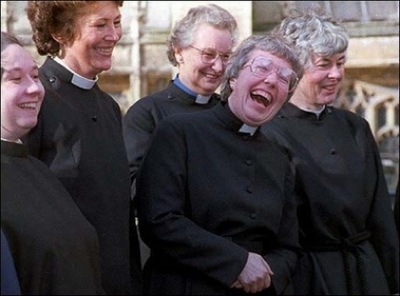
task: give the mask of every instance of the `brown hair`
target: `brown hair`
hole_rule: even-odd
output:
[[[36,45],[37,50],[40,55],[56,55],[60,49],[60,44],[52,37],[56,35],[60,37],[66,42],[73,41],[76,37],[76,20],[88,10],[84,9],[89,6],[96,5],[99,1],[27,1],[27,6],[26,10],[28,19],[31,25],[33,34],[32,38]],[[116,3],[119,7],[123,5],[123,1],[111,1]]]
[[[23,47],[20,41],[15,37],[7,33],[2,31],[1,34],[1,52],[2,52],[10,45],[14,44]],[[3,71],[4,73],[3,66],[3,59],[1,59],[1,78],[3,75]]]

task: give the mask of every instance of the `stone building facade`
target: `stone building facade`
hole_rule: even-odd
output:
[[[239,41],[251,34],[262,34],[267,32],[280,22],[292,8],[303,9],[316,3],[345,23],[351,37],[346,70],[347,77],[336,103],[339,106],[353,111],[365,117],[370,123],[376,139],[380,147],[389,187],[393,192],[399,175],[399,1],[226,1],[125,1],[121,10],[122,16],[123,36],[114,53],[114,61],[112,69],[100,75],[99,83],[104,90],[112,94],[120,104],[123,113],[135,102],[142,97],[163,88],[176,73],[176,69],[169,64],[166,54],[166,38],[173,24],[185,14],[190,7],[206,3],[215,3],[229,10],[237,19],[239,26]],[[31,39],[31,30],[24,10],[27,1],[1,1],[1,28],[20,38],[37,58],[39,63],[44,59],[37,55]]]

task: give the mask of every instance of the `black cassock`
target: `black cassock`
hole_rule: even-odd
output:
[[[298,210],[300,230],[300,241],[306,252],[299,262],[294,280],[295,290],[299,295],[385,295],[398,292],[399,262],[398,236],[396,230],[386,183],[377,146],[367,121],[351,112],[327,107],[318,119],[314,113],[302,111],[292,104],[287,103],[273,121],[264,125],[261,130],[269,138],[287,148],[295,166],[296,176],[295,194],[298,201]]]
[[[161,120],[177,113],[190,113],[209,109],[216,105],[220,100],[220,96],[216,94],[211,95],[207,103],[200,103],[196,102],[196,96],[189,94],[175,84],[174,81],[170,81],[167,87],[163,90],[140,99],[131,106],[123,117],[123,133],[129,161],[131,177],[134,182],[138,168],[143,157],[148,147],[151,137],[156,126]],[[134,195],[135,188],[133,185],[132,194]]]
[[[272,277],[272,287],[263,291],[260,295],[272,295],[291,292],[290,275],[297,261],[298,231],[292,192],[293,177],[287,155],[276,145],[268,140],[258,131],[253,135],[240,133],[242,122],[233,115],[224,101],[212,109],[194,113],[173,115],[161,121],[155,129],[154,136],[137,176],[137,194],[139,226],[143,240],[151,248],[151,255],[144,268],[145,282],[145,292],[154,295],[239,295],[244,294],[243,290],[229,289],[245,266],[249,250],[263,255],[274,273]]]
[[[22,294],[27,295],[89,295],[104,294],[100,279],[99,247],[96,231],[82,214],[71,197],[59,181],[44,163],[28,155],[27,147],[23,145],[1,141],[1,224],[11,249]]]
[[[90,221],[97,231],[99,239],[103,285],[107,294],[123,295],[128,294],[141,294],[140,275],[141,270],[138,240],[133,214],[130,217],[130,185],[129,166],[122,136],[122,122],[120,109],[116,101],[95,84],[89,90],[76,86],[71,81],[76,78],[72,73],[51,58],[47,59],[40,69],[40,78],[46,89],[46,93],[39,117],[39,123],[24,140],[29,147],[30,153],[45,162],[61,181],[70,193],[86,218]],[[130,268],[130,259],[132,264]]]

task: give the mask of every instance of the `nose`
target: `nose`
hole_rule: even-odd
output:
[[[26,90],[27,93],[30,94],[36,95],[39,93],[43,92],[43,86],[40,81],[30,78],[29,77],[28,84]]]
[[[277,75],[276,71],[271,71],[271,72],[267,74],[266,79],[265,77],[264,82],[275,86],[275,84],[276,86],[279,80],[278,73]]]
[[[221,56],[218,56],[216,60],[213,62],[212,67],[215,71],[219,72],[223,72],[225,70],[226,66],[226,65],[223,61]]]
[[[121,29],[118,27],[114,27],[116,26],[112,25],[107,32],[105,39],[109,41],[113,41],[115,42],[119,40],[121,38],[122,34]]]
[[[344,73],[344,68],[340,66],[334,65],[329,72],[328,76],[330,77],[328,78],[341,79],[343,77]]]

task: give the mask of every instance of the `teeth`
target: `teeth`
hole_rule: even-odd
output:
[[[113,48],[109,48],[107,49],[103,48],[99,48],[98,51],[103,54],[112,54]]]
[[[326,86],[325,88],[329,91],[334,91],[336,88],[336,86]]]
[[[268,93],[261,91],[256,91],[252,93],[254,95],[263,97],[266,101],[270,102],[272,98],[271,97]]]
[[[208,78],[213,79],[217,79],[219,76],[218,75],[206,74],[205,76]]]
[[[29,103],[25,103],[19,104],[19,107],[25,109],[35,109],[36,107],[36,103],[31,102]]]

